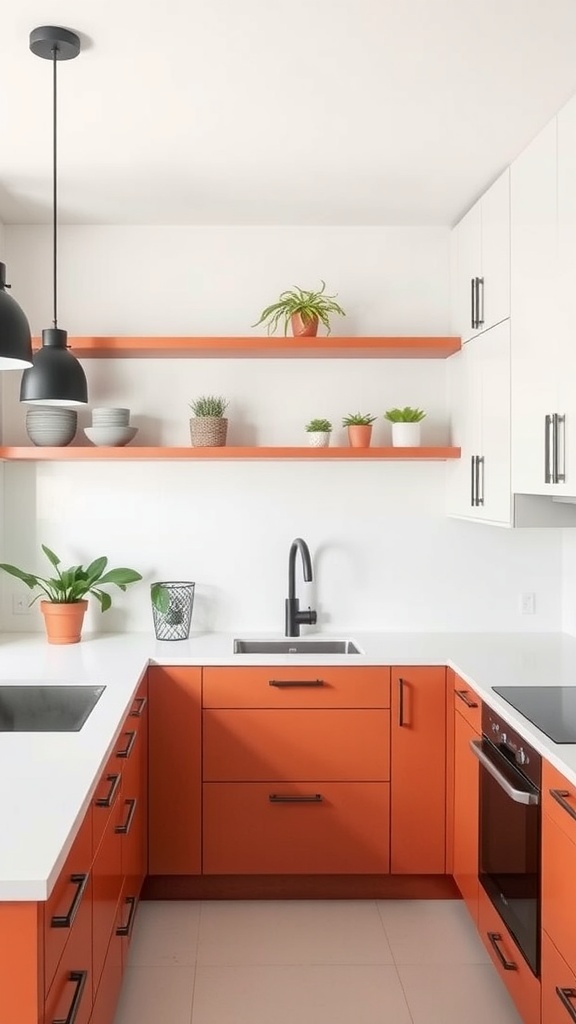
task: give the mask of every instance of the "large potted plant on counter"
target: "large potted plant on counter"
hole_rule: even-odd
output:
[[[331,330],[329,316],[333,314],[345,316],[345,312],[335,300],[335,296],[325,295],[325,282],[321,280],[321,289],[315,292],[304,290],[296,286],[293,290],[288,290],[281,293],[277,302],[266,307],[254,327],[267,322],[267,334],[274,333],[280,322],[284,319],[284,335],[287,335],[288,326],[290,322],[293,337],[308,337],[317,335],[319,321],[325,326],[329,335]]]
[[[110,608],[112,601],[110,594],[100,588],[107,584],[113,584],[125,591],[127,586],[142,579],[141,575],[134,570],[122,567],[106,571],[109,560],[104,556],[97,558],[86,567],[79,565],[60,570],[61,561],[47,546],[42,545],[43,552],[56,571],[56,576],[49,578],[39,577],[6,563],[0,563],[0,568],[23,582],[32,590],[38,588],[41,592],[32,600],[31,605],[44,594],[46,598],[39,603],[44,616],[48,642],[54,644],[69,644],[80,642],[83,619],[89,602],[84,598],[91,593],[99,602],[103,612]]]

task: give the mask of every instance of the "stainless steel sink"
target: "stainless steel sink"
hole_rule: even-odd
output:
[[[23,685],[0,685],[0,732],[73,732],[81,730],[104,690],[105,686],[67,685]]]
[[[293,638],[287,638],[280,640],[268,640],[234,639],[234,654],[241,654],[343,654],[351,655],[363,653],[351,639]]]

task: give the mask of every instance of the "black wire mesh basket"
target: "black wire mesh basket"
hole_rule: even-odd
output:
[[[156,582],[151,585],[151,595],[153,619],[156,639],[161,640],[186,640],[189,636],[194,598],[195,582],[170,582]]]

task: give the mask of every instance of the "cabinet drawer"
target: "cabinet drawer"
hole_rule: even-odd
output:
[[[211,709],[204,712],[203,726],[204,764],[204,781],[310,780],[315,779],[342,781],[385,781],[389,779],[389,710],[324,710],[318,709],[256,710],[231,710]]]
[[[86,900],[91,907],[90,873],[92,860],[92,811],[90,807],[86,815],[51,894],[44,907],[44,974],[45,992],[47,993],[52,983],[61,955],[68,940],[82,903]]]
[[[567,963],[576,969],[576,846],[551,817],[545,813],[542,817],[542,925]]]
[[[481,937],[494,965],[507,988],[525,1024],[540,1024],[540,983],[531,971],[504,924],[480,885],[479,890],[479,909],[478,926]],[[503,960],[509,965],[508,969],[504,968]],[[501,960],[496,950],[500,952]]]
[[[390,706],[390,668],[370,667],[351,668],[347,667],[293,666],[203,668],[203,707],[226,708],[316,708],[324,707],[363,708],[386,708]]]
[[[122,926],[123,905],[122,900],[118,906],[115,927],[112,933],[94,1002],[90,1024],[112,1024],[114,1017],[122,982],[123,962],[123,939],[116,931]]]
[[[93,852],[96,853],[101,842],[111,814],[112,810],[117,807],[122,779],[122,771],[114,753],[109,759],[106,767],[100,779],[94,795],[92,804]]]
[[[122,865],[122,841],[124,837],[117,830],[125,818],[124,800],[118,799],[111,814],[93,863],[92,874],[93,896],[93,973],[94,995],[99,984],[101,974],[114,925],[123,882]]]
[[[387,873],[389,869],[389,785],[385,783],[327,783],[323,781],[303,784],[283,782],[275,786],[259,783],[204,783],[204,874],[309,874]]]
[[[568,1024],[576,1018],[576,996],[571,993],[576,993],[576,975],[566,963],[547,934],[542,932],[542,1024]]]
[[[472,688],[456,673],[454,673],[454,707],[477,733],[481,733],[481,724],[482,704],[481,700]]]
[[[576,786],[571,783],[545,760],[542,760],[542,778],[543,810],[576,845]]]
[[[50,1024],[55,1021],[64,1021],[73,1020],[75,1024],[88,1024],[91,1015],[93,998],[91,949],[92,935],[92,912],[91,901],[89,898],[82,901],[63,952],[45,1002],[45,1023]]]

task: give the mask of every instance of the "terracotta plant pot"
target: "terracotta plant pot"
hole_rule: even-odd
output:
[[[48,643],[53,644],[71,644],[80,642],[83,619],[88,606],[87,599],[71,603],[55,603],[47,601],[40,601],[40,608],[44,616]]]
[[[303,320],[301,314],[297,313],[291,316],[291,326],[293,337],[309,337],[316,336],[318,331],[318,317],[313,317],[309,320]]]
[[[370,446],[372,430],[372,424],[365,425],[363,424],[348,425],[348,436],[350,447],[364,448]]]

